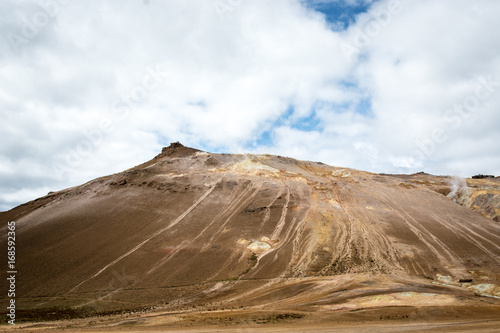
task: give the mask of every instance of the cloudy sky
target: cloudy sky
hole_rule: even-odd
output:
[[[376,172],[397,173],[425,172],[469,176],[480,173],[500,175],[500,2],[495,0],[345,0],[125,0],[92,1],[82,0],[49,0],[31,1],[0,1],[0,210],[6,210],[52,191],[79,184],[97,177],[124,170],[152,158],[166,145],[174,141],[211,152],[246,153],[269,153]]]

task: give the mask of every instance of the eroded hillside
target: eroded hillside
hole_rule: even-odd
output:
[[[417,178],[405,179],[268,155],[244,155],[212,154],[174,144],[151,161],[123,172],[91,181],[81,186],[54,193],[1,214],[3,230],[9,220],[16,220],[18,240],[18,270],[25,273],[19,275],[18,302],[24,314],[37,313],[44,316],[55,308],[69,310],[71,315],[81,316],[93,313],[148,307],[158,310],[245,308],[322,312],[348,311],[399,305],[410,316],[438,304],[465,309],[471,306],[498,307],[500,302],[500,224],[452,201],[438,189],[419,185]],[[2,247],[6,240],[2,231]]]
[[[396,177],[418,185],[425,186],[441,194],[445,195],[457,203],[480,213],[484,216],[500,223],[500,177],[468,178],[467,179],[449,176],[438,176],[430,175],[422,172],[411,175],[393,175]]]

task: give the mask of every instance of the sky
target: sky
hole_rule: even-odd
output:
[[[0,212],[40,196],[130,168],[152,158],[171,142],[179,141],[185,145],[215,153],[268,153],[380,173],[410,173],[419,172],[466,177],[478,174],[500,175],[500,32],[498,25],[500,2],[495,0],[166,0],[48,0],[30,1],[0,0]]]

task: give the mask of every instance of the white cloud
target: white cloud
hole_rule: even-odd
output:
[[[4,208],[56,189],[81,183],[91,178],[119,171],[147,160],[159,152],[161,145],[176,140],[201,148],[228,152],[245,151],[263,131],[270,130],[275,142],[260,144],[255,150],[382,172],[412,172],[421,169],[432,172],[468,175],[478,172],[500,174],[498,137],[500,86],[466,117],[449,109],[476,93],[480,77],[500,79],[500,32],[495,28],[500,8],[494,1],[377,1],[345,31],[331,31],[323,16],[293,0],[222,2],[229,5],[224,13],[218,12],[213,1],[142,1],[138,0],[93,2],[74,1],[50,7],[46,25],[34,20],[43,18],[43,9],[33,1],[0,3],[0,30],[4,43],[0,43],[0,130],[4,139],[0,149],[0,175]],[[315,129],[300,129],[301,122],[313,117],[319,124]],[[447,140],[428,144],[436,129],[442,130]],[[349,62],[341,45],[353,45],[357,51]],[[18,51],[9,40],[12,34],[23,37]],[[419,144],[433,152],[423,156]],[[364,45],[356,44],[367,32]]]
[[[465,139],[470,142],[477,142],[477,136],[493,137],[497,131],[492,128],[485,133],[485,124],[481,124],[480,119],[499,124],[500,117],[492,112],[498,104],[500,95],[500,86],[496,87],[494,93],[480,104],[470,117],[465,118],[456,129],[451,128],[445,112],[456,103],[462,104],[468,96],[474,96],[476,88],[481,85],[478,79],[494,76],[496,81],[500,80],[500,74],[498,66],[500,44],[497,31],[492,23],[493,17],[499,14],[499,6],[489,1],[481,2],[490,9],[480,13],[476,11],[473,3],[466,1],[456,1],[452,7],[445,1],[420,1],[410,3],[382,32],[367,48],[368,59],[361,64],[360,79],[368,77],[367,83],[364,88],[372,95],[372,103],[377,121],[371,142],[376,142],[379,147],[390,147],[393,143],[398,148],[389,150],[392,156],[402,157],[412,152],[421,141],[430,138],[434,129],[441,128],[448,139],[443,143],[436,143],[436,152],[424,158],[424,166],[432,169],[433,160],[449,158],[457,161],[472,158],[474,147],[455,149],[457,140]],[[498,173],[500,168],[498,164],[482,165],[491,172]],[[490,155],[499,150],[495,145],[489,145]],[[467,175],[471,170],[468,168],[460,170],[461,175]],[[449,155],[446,151],[453,151],[454,155]],[[442,169],[436,172],[448,172]]]

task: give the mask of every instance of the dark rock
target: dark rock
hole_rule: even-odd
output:
[[[480,174],[472,176],[473,179],[478,179],[491,178],[495,178],[495,176],[493,175],[485,175]]]

